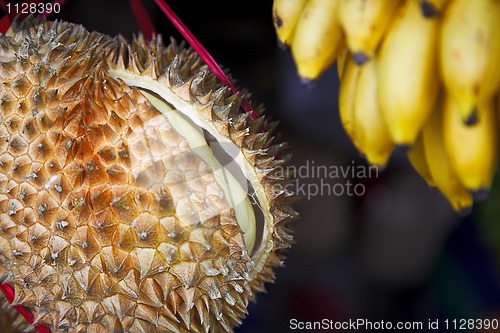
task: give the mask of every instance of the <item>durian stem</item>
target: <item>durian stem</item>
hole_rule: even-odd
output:
[[[6,15],[1,19],[0,20],[0,32],[1,34],[5,34],[8,30],[9,29],[11,24],[11,20],[10,20],[8,15]]]

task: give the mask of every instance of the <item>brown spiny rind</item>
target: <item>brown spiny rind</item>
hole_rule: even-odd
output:
[[[287,160],[286,145],[273,143],[274,125],[261,115],[255,121],[240,111],[241,98],[219,83],[194,52],[172,43],[165,47],[159,38],[147,43],[140,37],[129,43],[121,37],[112,38],[66,22],[37,22],[29,19],[16,25],[8,36],[0,36],[0,262],[3,278],[15,291],[14,305],[24,305],[34,314],[35,324],[45,325],[54,332],[229,332],[243,320],[248,302],[274,278],[274,268],[282,264],[282,253],[276,252],[291,246],[291,236],[285,225],[298,215],[290,206],[292,196],[284,190],[287,180],[282,166]],[[164,86],[216,127],[218,132],[236,145],[253,169],[264,191],[271,218],[265,221],[270,231],[264,245],[249,257],[233,211],[209,168],[189,147],[186,141],[135,87],[129,86],[112,72],[121,71],[149,78]]]

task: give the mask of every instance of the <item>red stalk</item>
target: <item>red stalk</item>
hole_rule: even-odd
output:
[[[5,1],[6,0],[0,0],[0,9],[2,9],[6,14],[7,12],[7,7]]]
[[[11,25],[12,21],[12,20],[15,16],[15,14],[9,13],[8,10],[5,0],[0,0],[0,5],[1,9],[7,14],[0,20],[0,33],[5,34],[9,29]]]
[[[13,304],[12,303],[14,299],[14,290],[9,285],[5,284],[0,284],[0,290],[4,293],[9,304]],[[13,306],[28,322],[29,324],[33,325],[34,319],[33,317],[25,307],[21,306]],[[35,329],[40,333],[50,333],[50,329],[49,331],[46,327],[39,325],[34,325]]]
[[[8,15],[6,15],[1,19],[0,20],[0,33],[4,35],[9,29],[11,25],[11,21]]]
[[[134,14],[135,18],[144,37],[146,41],[151,41],[153,37],[157,34],[156,30],[148,14],[143,5],[142,0],[130,0],[130,5]]]
[[[234,94],[239,94],[239,92],[207,50],[203,46],[186,26],[167,4],[164,0],[154,0],[163,12],[177,29],[200,56],[208,66],[221,81],[225,85],[231,89]],[[251,106],[247,100],[243,99],[241,103],[242,108],[247,112],[251,112],[251,119],[257,119],[259,116]]]

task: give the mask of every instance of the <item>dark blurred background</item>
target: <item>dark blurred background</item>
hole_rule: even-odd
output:
[[[258,302],[249,306],[249,315],[236,333],[292,332],[289,320],[308,321],[327,319],[338,321],[365,319],[375,322],[386,321],[423,322],[425,331],[445,332],[443,320],[463,319],[500,318],[499,258],[500,218],[499,194],[494,192],[488,202],[476,205],[471,215],[464,217],[457,216],[442,197],[423,182],[412,169],[403,153],[396,151],[385,171],[368,178],[303,177],[297,182],[311,191],[296,207],[302,218],[291,225],[296,242],[287,254],[284,268],[278,269],[276,283],[267,285],[268,292],[257,296]],[[337,101],[339,85],[336,66],[331,67],[312,87],[300,84],[290,52],[278,47],[271,17],[272,1],[193,1],[169,0],[169,4],[212,55],[225,69],[229,69],[237,85],[252,92],[253,102],[265,105],[268,115],[279,121],[282,140],[289,142],[294,151],[292,166],[366,167],[366,163],[354,148],[342,129],[338,116]],[[84,25],[89,29],[112,35],[121,34],[128,38],[139,31],[128,2],[124,0],[72,0],[57,17]],[[143,0],[156,27],[167,41],[170,35],[180,42],[182,37],[151,0]],[[331,187],[338,183],[345,185],[347,181],[364,186],[364,195],[314,194],[312,190]],[[442,322],[438,330],[426,329],[428,319]]]

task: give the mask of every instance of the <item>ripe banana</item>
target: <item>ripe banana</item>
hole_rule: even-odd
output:
[[[499,115],[498,118],[500,120],[500,90],[497,94],[496,102],[497,108],[497,115]],[[499,123],[500,126],[500,124],[500,121]]]
[[[473,199],[470,193],[461,182],[450,161],[445,148],[442,130],[442,111],[439,106],[432,114],[423,129],[423,143],[425,151],[425,155],[431,176],[434,181],[436,186],[447,199],[456,212],[460,212],[465,214],[472,209]]]
[[[443,12],[446,6],[450,0],[417,0],[420,2],[420,6],[421,10],[423,16],[427,18],[433,18],[441,15]]]
[[[354,136],[357,142],[357,147],[365,157],[370,164],[379,167],[385,167],[392,153],[394,146],[389,134],[388,129],[377,102],[377,59],[375,58],[362,66],[359,76],[354,97],[354,120],[353,124]]]
[[[296,27],[293,40],[291,45],[292,53],[298,72],[299,77],[306,83],[317,80],[321,75],[336,59],[343,45],[343,33],[337,17],[337,8],[338,0],[309,0],[303,10]]]
[[[436,184],[430,172],[426,156],[425,155],[425,149],[423,140],[423,136],[424,135],[420,134],[411,148],[407,152],[407,156],[411,164],[416,171],[426,182],[430,187],[436,187]]]
[[[351,57],[347,56],[345,60],[345,64],[343,67],[342,79],[340,84],[339,95],[339,114],[341,122],[345,131],[357,148],[357,140],[355,137],[353,125],[354,117],[354,103],[357,83],[361,69],[361,67],[355,64]]]
[[[443,134],[446,150],[453,167],[461,181],[465,186],[473,195],[475,200],[479,200],[486,199],[490,189],[497,165],[498,144],[497,125],[497,116],[492,102],[479,104],[478,109],[478,120],[474,125],[468,126],[462,122],[456,101],[450,96],[446,96],[444,101],[443,112]]]
[[[347,57],[350,56],[348,47],[345,47],[341,49],[337,58],[337,69],[339,77],[339,79],[342,79],[343,73],[345,68],[346,62]]]
[[[500,89],[497,94],[497,106],[498,114],[500,114]],[[499,118],[500,120],[500,115]]]
[[[438,87],[438,78],[436,78],[438,21],[425,19],[420,12],[419,4],[414,1],[407,1],[397,12],[390,28],[382,44],[378,55],[379,59],[378,79],[379,85],[379,101],[382,112],[387,122],[392,139],[398,145],[411,146],[427,120],[434,106]]]
[[[388,26],[395,11],[400,6],[401,0],[340,0],[338,7],[338,14],[340,23],[345,33],[348,45],[355,61],[359,65],[361,65],[373,57],[378,46]]]
[[[273,22],[278,40],[281,44],[289,46],[293,38],[294,31],[298,20],[304,7],[308,0],[274,0],[272,14],[273,18]]]
[[[500,34],[498,29],[500,16],[500,0],[453,0],[447,7],[443,17],[440,38],[440,65],[445,86],[447,90],[458,102],[463,121],[468,124],[472,124],[476,119],[476,111],[479,101],[489,101],[500,87]]]

